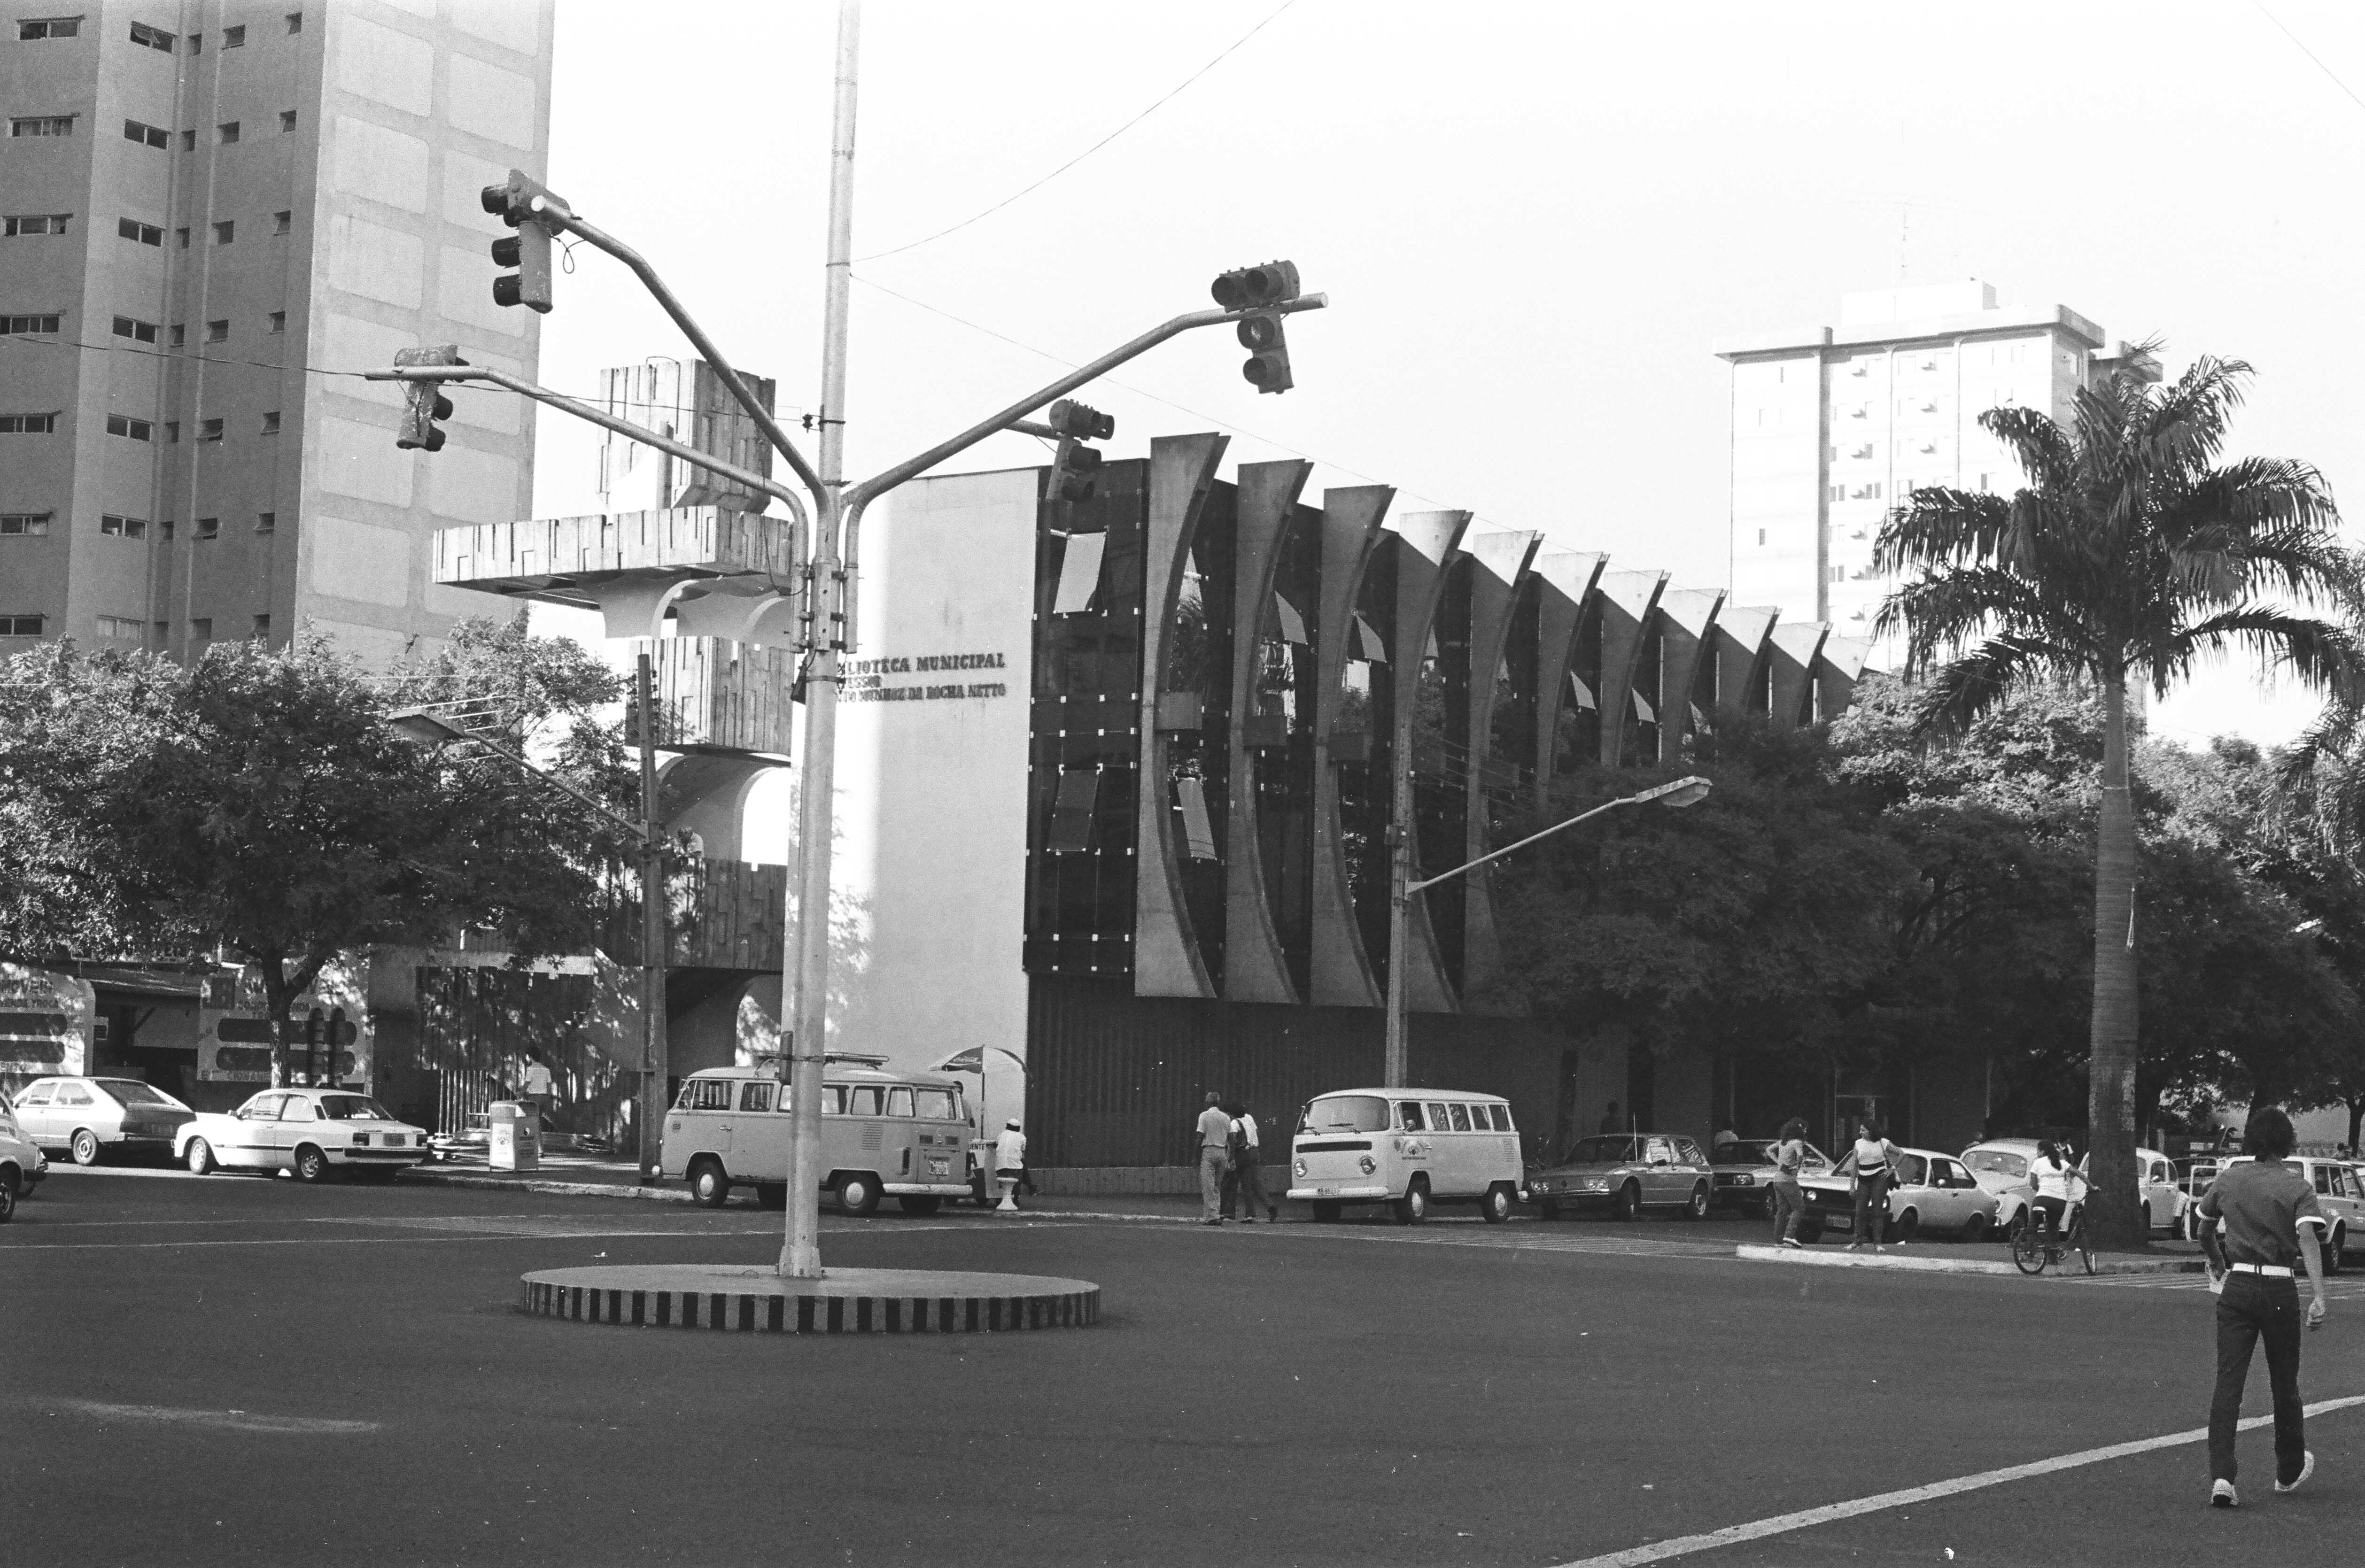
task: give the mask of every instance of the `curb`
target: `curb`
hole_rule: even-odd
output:
[[[703,1328],[746,1333],[835,1334],[1001,1332],[1088,1327],[1098,1320],[1100,1288],[1085,1281],[1018,1275],[866,1269],[839,1270],[821,1281],[789,1281],[768,1270],[712,1265],[584,1268],[539,1271],[521,1276],[520,1311],[575,1322],[654,1327]]]
[[[430,1184],[477,1190],[532,1193],[552,1195],[577,1196],[690,1204],[696,1202],[686,1187],[644,1186],[617,1183],[569,1182],[544,1178],[510,1178],[459,1172],[430,1171],[413,1168],[402,1174],[401,1184]],[[1017,1216],[1032,1220],[1083,1219],[1158,1224],[1197,1224],[1196,1215],[1102,1211],[1026,1209]],[[997,1218],[996,1210],[941,1210],[933,1219],[957,1218],[986,1222]],[[728,1206],[734,1208],[761,1208],[751,1196],[744,1201],[735,1195]]]
[[[1757,1244],[1741,1244],[1734,1251],[1740,1260],[1796,1265],[1940,1273],[2019,1276],[2016,1264],[1981,1260],[1800,1249]],[[2203,1266],[2198,1259],[2116,1260],[2103,1259],[2097,1263],[2096,1275],[2199,1273]],[[2062,1272],[2057,1278],[2085,1277]]]

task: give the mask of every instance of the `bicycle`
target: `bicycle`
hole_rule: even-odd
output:
[[[2087,1238],[2082,1200],[2071,1203],[2057,1237],[2047,1239],[2046,1215],[2042,1208],[2032,1204],[2025,1211],[2012,1239],[2013,1262],[2023,1274],[2039,1275],[2049,1263],[2058,1269],[2070,1252],[2074,1251],[2085,1274],[2091,1275],[2097,1271],[2097,1259]]]

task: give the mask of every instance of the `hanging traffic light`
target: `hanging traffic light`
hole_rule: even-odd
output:
[[[521,172],[512,168],[505,184],[485,186],[479,199],[484,208],[519,231],[513,236],[493,241],[489,252],[497,266],[518,269],[515,274],[496,277],[493,287],[496,303],[505,307],[522,305],[544,314],[553,308],[552,241],[571,213],[566,202]]]
[[[1228,271],[1215,280],[1211,292],[1217,304],[1227,311],[1247,311],[1237,325],[1238,342],[1251,353],[1242,368],[1244,377],[1261,393],[1281,393],[1294,386],[1281,310],[1271,308],[1298,298],[1302,288],[1295,263],[1278,260],[1260,266]]]
[[[430,381],[407,381],[403,384],[408,405],[396,440],[397,448],[436,452],[445,444],[446,433],[436,423],[452,416],[454,408],[440,383]],[[459,365],[466,364],[459,355],[454,344],[397,351],[396,365]]]
[[[1097,474],[1104,460],[1101,453],[1082,442],[1114,438],[1114,418],[1070,398],[1053,402],[1048,412],[1048,422],[1060,438],[1047,490],[1048,498],[1072,504],[1090,500],[1096,492]]]

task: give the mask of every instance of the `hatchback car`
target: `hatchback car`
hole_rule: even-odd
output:
[[[17,1203],[46,1176],[47,1160],[39,1148],[25,1137],[5,1095],[0,1095],[0,1224],[13,1217]]]
[[[1713,1190],[1709,1161],[1691,1138],[1676,1135],[1637,1133],[1593,1136],[1577,1139],[1556,1164],[1530,1172],[1527,1184],[1530,1198],[1548,1220],[1567,1210],[1603,1209],[1622,1221],[1632,1221],[1649,1208],[1673,1209],[1687,1218],[1699,1219],[1708,1214]]]
[[[1738,1208],[1749,1214],[1773,1218],[1777,1208],[1772,1186],[1778,1174],[1774,1154],[1778,1139],[1743,1139],[1718,1146],[1711,1153],[1711,1204],[1715,1206]],[[1812,1144],[1806,1144],[1801,1176],[1827,1173],[1832,1160]]]
[[[1961,1160],[1933,1150],[1901,1148],[1895,1183],[1888,1191],[1887,1239],[1907,1242],[1927,1232],[1947,1232],[1966,1242],[1980,1241],[1995,1227],[1998,1200]],[[1853,1231],[1855,1158],[1852,1149],[1829,1173],[1801,1181],[1807,1209],[1797,1236],[1802,1243],[1813,1244],[1827,1227]]]
[[[2037,1139],[2011,1137],[1986,1140],[1969,1147],[1961,1157],[1985,1189],[1996,1195],[1999,1204],[1994,1226],[2001,1234],[2011,1234],[2022,1221],[2030,1195],[2028,1170],[2037,1152]],[[2161,1151],[2140,1148],[2135,1150],[2141,1213],[2147,1229],[2179,1231],[2191,1198],[2172,1161]],[[2079,1161],[2081,1178],[2089,1173],[2090,1154]]]
[[[429,1156],[425,1131],[394,1119],[376,1100],[355,1091],[323,1088],[297,1088],[259,1092],[233,1112],[200,1114],[182,1129],[174,1151],[193,1173],[203,1175],[221,1169],[285,1170],[305,1182],[320,1182],[338,1170],[390,1179],[402,1168],[418,1164]]]
[[[163,1154],[174,1148],[176,1132],[196,1114],[177,1099],[137,1079],[95,1076],[53,1076],[35,1080],[17,1097],[17,1119],[28,1138],[45,1148],[68,1152],[78,1166],[95,1166],[108,1154],[142,1150]]]

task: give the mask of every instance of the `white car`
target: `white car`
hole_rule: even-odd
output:
[[[2026,1173],[2037,1152],[2037,1141],[2030,1138],[1999,1138],[1977,1143],[1966,1150],[1960,1159],[1999,1201],[1995,1226],[2000,1235],[2009,1235],[2018,1226],[2031,1194]],[[2173,1164],[2163,1152],[2140,1148],[2135,1150],[2142,1210],[2149,1229],[2181,1233],[2184,1210],[2191,1200],[2179,1183]],[[2088,1159],[2081,1158],[2079,1169],[2081,1177],[2089,1173]]]
[[[40,1149],[27,1137],[14,1115],[6,1095],[0,1095],[0,1224],[11,1219],[17,1201],[48,1174],[46,1158]]]
[[[425,1130],[396,1120],[374,1099],[356,1091],[325,1088],[290,1088],[259,1092],[232,1113],[201,1113],[179,1131],[174,1153],[193,1173],[203,1175],[220,1169],[286,1170],[304,1182],[320,1182],[337,1169],[389,1179],[399,1170],[429,1158]]]

